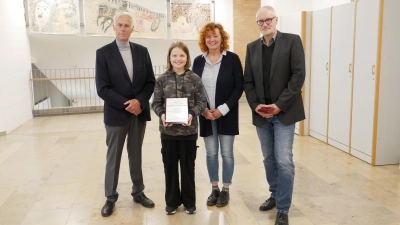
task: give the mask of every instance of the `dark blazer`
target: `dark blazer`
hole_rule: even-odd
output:
[[[277,116],[280,122],[285,125],[289,125],[301,120],[305,119],[304,107],[303,106],[301,91],[305,78],[305,60],[303,48],[301,40],[299,36],[294,34],[282,33],[277,31],[274,50],[272,57],[270,76],[270,80],[271,100],[282,110]],[[253,125],[260,126],[266,122],[264,118],[254,111],[259,104],[265,104],[264,87],[263,83],[262,54],[262,39],[258,39],[247,45],[246,57],[244,75],[244,87],[247,100],[252,110]]]
[[[111,126],[124,126],[129,122],[133,114],[125,110],[126,107],[125,102],[132,99],[137,99],[140,103],[143,111],[138,115],[138,119],[145,121],[151,120],[150,115],[149,100],[154,90],[155,80],[154,74],[150,57],[147,48],[137,44],[130,42],[133,64],[133,81],[130,80],[129,75],[115,40],[111,43],[104,46],[96,51],[96,59],[95,72],[97,93],[104,101],[104,124]]]
[[[216,84],[215,103],[216,107],[225,103],[226,103],[230,110],[225,116],[223,116],[216,120],[218,134],[227,135],[239,135],[239,129],[238,125],[239,117],[239,111],[238,102],[243,92],[243,71],[241,62],[237,54],[227,51],[227,55],[223,56]],[[203,115],[199,117],[200,127],[200,137],[206,137],[212,135],[211,121],[206,119]],[[202,77],[203,72],[206,60],[201,54],[195,58],[193,65],[193,71],[201,77]]]

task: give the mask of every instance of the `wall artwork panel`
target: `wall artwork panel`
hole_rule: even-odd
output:
[[[197,40],[199,35],[199,31],[204,24],[211,21],[211,0],[170,0],[171,14],[171,38],[176,39]]]
[[[115,35],[112,25],[114,21],[113,16],[118,12],[128,12],[134,17],[134,30],[131,37],[152,38],[167,38],[167,2],[158,0],[145,0],[147,1],[139,0],[84,0],[85,28],[86,35],[109,36],[115,36]]]
[[[56,34],[80,34],[79,2],[79,0],[27,0],[28,6],[29,27],[31,32],[37,33]]]

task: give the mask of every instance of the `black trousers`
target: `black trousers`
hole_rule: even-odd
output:
[[[196,140],[161,140],[162,146],[161,152],[164,165],[165,181],[166,187],[165,196],[166,206],[177,207],[183,204],[187,209],[196,205],[195,182],[195,162],[197,150]],[[179,185],[179,175],[178,164],[180,165],[181,185]]]

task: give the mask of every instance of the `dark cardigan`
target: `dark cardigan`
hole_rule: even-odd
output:
[[[215,102],[216,107],[225,103],[226,103],[230,110],[225,116],[222,116],[216,120],[218,134],[225,135],[239,135],[239,111],[238,102],[243,92],[243,67],[237,54],[227,51],[227,53],[222,59],[216,85]],[[212,135],[212,130],[211,121],[206,119],[203,115],[199,117],[200,127],[200,137],[206,137]],[[202,77],[205,64],[205,59],[201,54],[194,59],[192,70],[201,77]]]

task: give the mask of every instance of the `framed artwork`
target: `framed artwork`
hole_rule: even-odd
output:
[[[115,36],[113,28],[114,19],[113,18],[117,12],[128,12],[134,17],[134,30],[131,37],[154,38],[167,38],[167,5],[166,1],[160,4],[160,0],[145,0],[147,1],[139,0],[85,0],[84,3],[85,31],[87,35],[108,36]]]
[[[80,28],[79,5],[79,0],[27,0],[28,6],[28,12],[29,24],[30,32],[36,33],[57,34],[80,34]]]
[[[204,24],[211,21],[211,0],[170,0],[171,14],[171,38],[176,39],[197,40],[199,35],[199,31]]]

